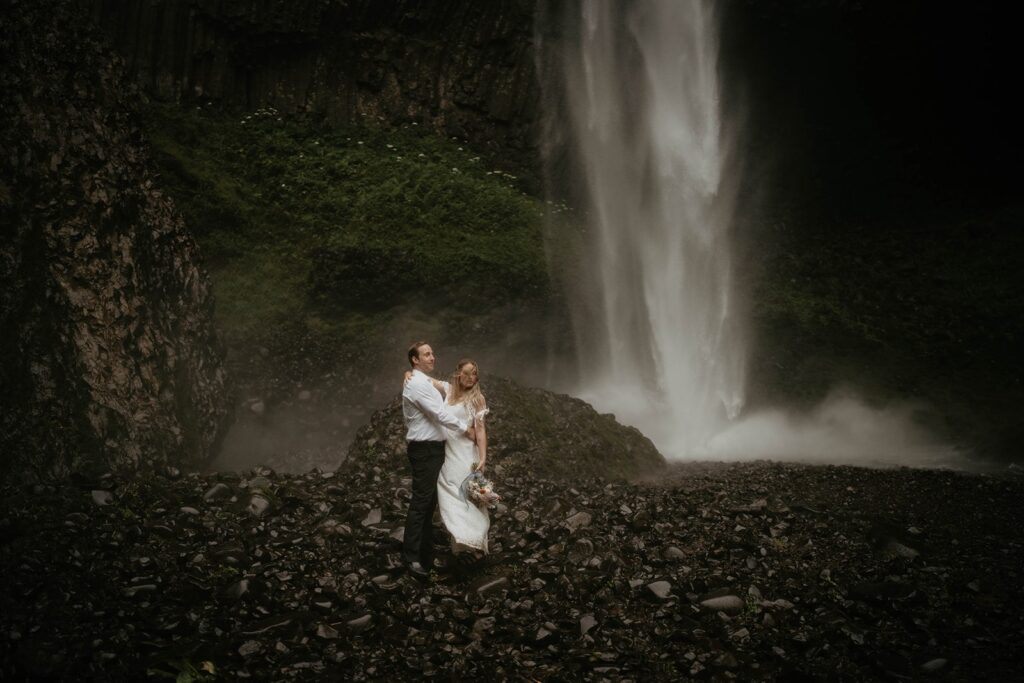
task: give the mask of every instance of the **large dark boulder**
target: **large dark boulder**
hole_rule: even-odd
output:
[[[501,466],[503,475],[529,475],[558,479],[569,479],[598,476],[613,479],[633,479],[653,473],[665,467],[665,461],[649,439],[635,428],[622,425],[609,415],[599,413],[581,399],[540,389],[521,386],[508,379],[490,376],[481,384],[491,413],[487,416],[488,464]],[[390,470],[408,467],[405,451],[405,433],[400,398],[395,398],[385,407],[375,413],[368,424],[358,432],[348,452],[345,467],[359,467],[373,463]]]
[[[156,189],[136,120],[138,93],[125,78],[120,60],[87,30],[88,20],[72,2],[51,1],[5,3],[0,24],[0,145],[0,325],[0,450],[3,454],[0,477],[45,477],[154,463],[204,460],[210,455],[227,413],[227,393],[220,347],[215,336],[207,278],[198,265],[198,250],[170,199]]]

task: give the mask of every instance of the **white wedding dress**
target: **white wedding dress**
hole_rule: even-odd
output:
[[[445,428],[446,435],[445,460],[438,478],[438,505],[443,522],[452,538],[453,551],[458,552],[471,550],[486,553],[488,548],[489,515],[486,508],[479,507],[462,496],[461,486],[472,471],[471,466],[479,461],[476,444],[464,435]],[[471,421],[471,408],[465,402],[454,405],[447,404],[448,410],[457,418],[467,422]]]

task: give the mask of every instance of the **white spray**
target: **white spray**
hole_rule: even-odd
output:
[[[581,195],[588,232],[580,261],[573,271],[572,307],[582,373],[574,393],[644,431],[668,458],[775,459],[872,464],[953,465],[958,455],[913,424],[911,407],[869,408],[854,397],[833,395],[812,413],[800,417],[773,410],[735,420],[743,409],[747,347],[744,312],[734,275],[732,230],[738,175],[732,132],[723,120],[719,88],[718,21],[711,2],[704,0],[582,0],[581,4],[552,2],[563,14],[539,15],[538,51],[548,107],[545,140],[549,163],[557,148],[567,152],[562,168]]]

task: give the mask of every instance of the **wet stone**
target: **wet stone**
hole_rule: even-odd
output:
[[[66,522],[73,526],[86,525],[89,521],[89,517],[83,513],[79,512],[74,512],[66,515],[65,518]]]
[[[923,672],[931,674],[932,673],[937,673],[945,669],[948,663],[948,660],[944,658],[934,658],[923,663],[920,668]]]
[[[579,620],[580,634],[581,636],[585,635],[597,625],[597,621],[592,614],[586,614]]]
[[[485,576],[472,583],[467,592],[469,594],[476,594],[482,596],[495,592],[508,587],[508,578],[504,576]]]
[[[247,560],[247,552],[245,546],[238,542],[230,542],[225,544],[218,546],[209,551],[210,557],[223,564],[236,565],[240,564]]]
[[[580,538],[573,543],[569,551],[567,556],[570,562],[574,564],[578,564],[592,557],[594,553],[594,546],[593,542],[586,538]]]
[[[259,641],[253,640],[247,640],[238,648],[238,652],[243,658],[248,658],[262,651],[263,647]]]
[[[579,529],[587,526],[591,523],[592,519],[591,515],[586,512],[578,512],[565,520],[565,524],[571,531],[575,531]]]
[[[744,608],[745,604],[743,600],[737,596],[733,595],[726,595],[722,596],[709,598],[701,601],[700,605],[706,609],[717,612],[724,612],[727,614],[739,614]]]
[[[362,631],[368,629],[372,624],[373,618],[371,614],[366,614],[350,620],[346,622],[346,625],[349,630],[356,632]]]
[[[251,587],[251,583],[249,579],[242,579],[230,585],[224,592],[225,597],[236,600],[239,599],[250,591]]]
[[[646,585],[650,595],[659,600],[666,600],[672,597],[671,592],[672,584],[667,581],[656,581]]]
[[[337,630],[328,624],[319,624],[316,631],[317,636],[323,639],[331,640],[339,638],[340,634]]]
[[[256,476],[248,480],[247,487],[251,492],[270,492],[272,489],[272,482],[265,476]]]
[[[93,490],[91,493],[92,501],[99,506],[107,506],[112,502],[113,496],[110,491],[102,490]]]
[[[158,586],[154,584],[140,584],[142,585],[131,586],[123,589],[123,595],[130,598],[139,596],[143,597],[154,593],[158,590]]]
[[[258,621],[240,630],[245,635],[257,635],[266,633],[282,627],[288,626],[296,622],[294,615],[276,615]]]
[[[492,616],[488,616],[477,619],[474,623],[472,629],[476,633],[482,633],[491,631],[494,627],[497,620]]]
[[[270,501],[265,497],[259,494],[255,494],[250,497],[247,508],[248,513],[254,517],[261,517],[267,513],[271,506]]]
[[[227,499],[232,496],[232,489],[223,483],[217,483],[205,492],[203,496],[204,501],[210,502]]]
[[[686,555],[682,550],[675,546],[670,546],[664,551],[663,555],[666,560],[676,561],[685,559]]]
[[[378,507],[370,510],[366,517],[362,521],[362,526],[368,526],[378,524],[382,521],[382,512]]]
[[[920,555],[919,551],[907,545],[896,540],[889,540],[883,548],[883,553],[891,557],[906,559],[914,559]]]

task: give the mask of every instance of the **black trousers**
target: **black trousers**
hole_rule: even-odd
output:
[[[433,562],[432,518],[437,505],[437,481],[445,456],[445,445],[443,441],[408,441],[407,452],[413,476],[412,494],[405,526],[403,548],[403,561],[407,563],[418,561],[429,571]]]

